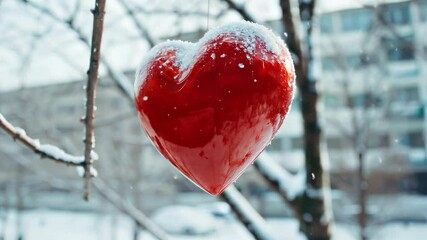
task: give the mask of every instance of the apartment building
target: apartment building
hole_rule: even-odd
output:
[[[331,172],[352,171],[358,167],[358,153],[363,152],[367,171],[391,171],[421,173],[427,169],[426,139],[427,125],[426,117],[427,89],[427,1],[386,1],[382,4],[375,6],[361,6],[331,11],[318,11],[313,34],[313,45],[315,60],[317,84],[320,96],[318,106],[320,113],[325,146],[328,150],[325,156],[329,158]],[[296,102],[293,110],[289,115],[278,136],[269,149],[285,167],[296,170],[303,165],[301,117]]]

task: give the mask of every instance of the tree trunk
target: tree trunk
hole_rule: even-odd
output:
[[[329,173],[324,171],[320,151],[320,144],[321,128],[319,124],[317,110],[316,108],[318,96],[316,88],[316,83],[312,74],[313,58],[311,40],[311,27],[315,1],[300,1],[299,8],[302,25],[305,30],[303,33],[305,38],[304,47],[296,31],[295,19],[292,18],[291,4],[289,0],[281,0],[282,14],[283,25],[287,34],[286,40],[291,52],[296,56],[295,65],[297,80],[297,84],[301,98],[301,110],[303,119],[304,137],[304,147],[306,171],[306,182],[307,188],[304,194],[295,201],[296,212],[300,215],[297,216],[300,224],[300,230],[311,240],[326,240],[331,238],[330,231],[330,225],[332,220]],[[322,160],[327,162],[327,159]]]
[[[360,210],[358,215],[358,219],[360,231],[360,239],[363,240],[367,240],[366,231],[367,218],[366,209],[367,189],[367,185],[364,167],[364,154],[361,150],[358,154],[358,158],[359,164],[358,173],[359,187],[358,185],[359,197],[359,202]]]

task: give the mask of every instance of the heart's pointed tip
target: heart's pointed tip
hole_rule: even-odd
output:
[[[200,188],[209,194],[215,197],[216,197],[222,194],[229,186],[230,185],[225,185],[227,186],[221,186],[214,188],[205,188],[200,186]]]
[[[213,196],[216,197],[220,195],[224,192],[225,189],[223,189],[219,191],[208,191],[206,192]]]

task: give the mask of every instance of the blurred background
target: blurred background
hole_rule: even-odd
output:
[[[321,153],[329,162],[326,170],[330,173],[332,206],[335,220],[333,239],[359,239],[360,204],[366,205],[367,239],[424,239],[427,234],[427,72],[427,1],[377,0],[343,0],[337,1],[317,0],[313,25],[313,73],[316,79],[319,93],[318,110],[323,131]],[[198,189],[157,153],[141,128],[133,105],[111,78],[132,82],[141,60],[153,44],[170,39],[178,39],[195,42],[210,28],[243,18],[237,9],[242,9],[259,23],[269,27],[280,37],[286,38],[279,1],[247,0],[224,1],[220,0],[108,0],[102,51],[103,60],[97,92],[96,151],[101,159],[94,164],[100,177],[126,201],[131,202],[176,239],[253,239],[234,217],[228,205]],[[15,125],[25,129],[29,135],[78,155],[83,152],[83,127],[78,121],[84,114],[85,82],[89,59],[88,39],[91,35],[93,1],[25,0],[0,0],[0,113]],[[94,191],[89,203],[82,200],[82,180],[75,170],[42,159],[0,131],[0,240],[58,239],[152,239],[141,227]],[[279,239],[303,239],[291,211],[282,200],[253,169],[249,168],[235,184],[272,227]],[[267,150],[276,162],[293,174],[304,168],[303,130],[298,93],[292,108],[279,132]],[[361,199],[360,188],[366,190]],[[290,1],[297,7],[298,1]]]

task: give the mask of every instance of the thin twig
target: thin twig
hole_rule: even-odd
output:
[[[143,38],[145,38],[151,47],[153,47],[156,43],[155,39],[153,38],[142,24],[138,19],[136,15],[134,10],[130,7],[126,1],[127,0],[119,0],[119,2],[123,7],[125,9],[129,16],[132,20],[134,24],[138,29]]]
[[[75,156],[71,155],[60,149],[54,146],[50,145],[41,145],[37,139],[34,139],[28,136],[23,129],[18,128],[14,126],[9,122],[6,119],[1,113],[0,116],[0,127],[15,140],[19,141],[32,150],[37,154],[44,158],[69,166],[84,166],[84,160],[83,156]]]
[[[98,79],[98,72],[100,60],[101,46],[103,31],[104,20],[106,0],[96,0],[95,7],[92,11],[94,17],[93,24],[91,51],[87,85],[86,89],[87,93],[86,104],[86,115],[84,120],[85,126],[85,148],[84,153],[85,161],[84,170],[85,168],[84,177],[84,199],[89,201],[90,189],[91,170],[93,161],[91,154],[95,144],[94,125],[95,121],[95,106],[96,86]]]
[[[93,185],[98,191],[100,195],[101,195],[116,207],[134,219],[137,223],[143,227],[155,237],[160,240],[165,240],[169,239],[168,235],[158,226],[143,213],[132,204],[128,201],[123,200],[122,197],[109,187],[99,178],[93,181]]]
[[[89,48],[90,44],[89,40],[86,36],[81,29],[74,25],[74,21],[70,21],[63,19],[47,8],[35,2],[28,0],[21,0],[22,3],[27,5],[35,9],[44,14],[53,20],[58,22],[62,24],[66,27],[73,31],[77,36],[77,37],[85,46]],[[129,101],[133,104],[133,86],[129,82],[126,76],[121,72],[116,70],[105,58],[101,58],[103,65],[107,70],[109,75]]]
[[[278,177],[271,174],[271,171],[264,171],[264,166],[273,164],[278,165],[274,163],[270,163],[272,160],[268,158],[268,154],[268,153],[264,152],[263,155],[267,157],[261,157],[254,162],[254,166],[257,171],[263,178],[263,179],[267,181],[270,187],[279,194],[286,203],[292,206],[292,201],[288,196],[287,188],[284,186],[279,186]],[[285,26],[286,30],[287,30],[288,38],[296,40],[288,44],[292,52],[298,53],[298,56],[302,55],[299,41],[293,28]],[[244,8],[240,7],[233,2],[233,0],[222,0],[227,3],[229,7],[239,13],[244,20],[250,21],[254,21],[254,18]],[[291,16],[286,16],[288,17],[292,20]],[[287,172],[283,174],[290,175]],[[287,171],[285,168],[283,171]],[[289,184],[288,182],[283,184]]]
[[[242,7],[237,5],[233,0],[224,0],[222,1],[226,2],[230,9],[232,9],[236,11],[241,15],[243,19],[248,20],[246,21],[256,22],[255,18],[250,14]]]
[[[221,198],[228,203],[238,219],[242,222],[248,231],[252,234],[255,239],[260,240],[269,240],[273,239],[269,227],[263,218],[259,214],[250,204],[242,194],[238,191],[234,185],[230,185],[220,196]]]

